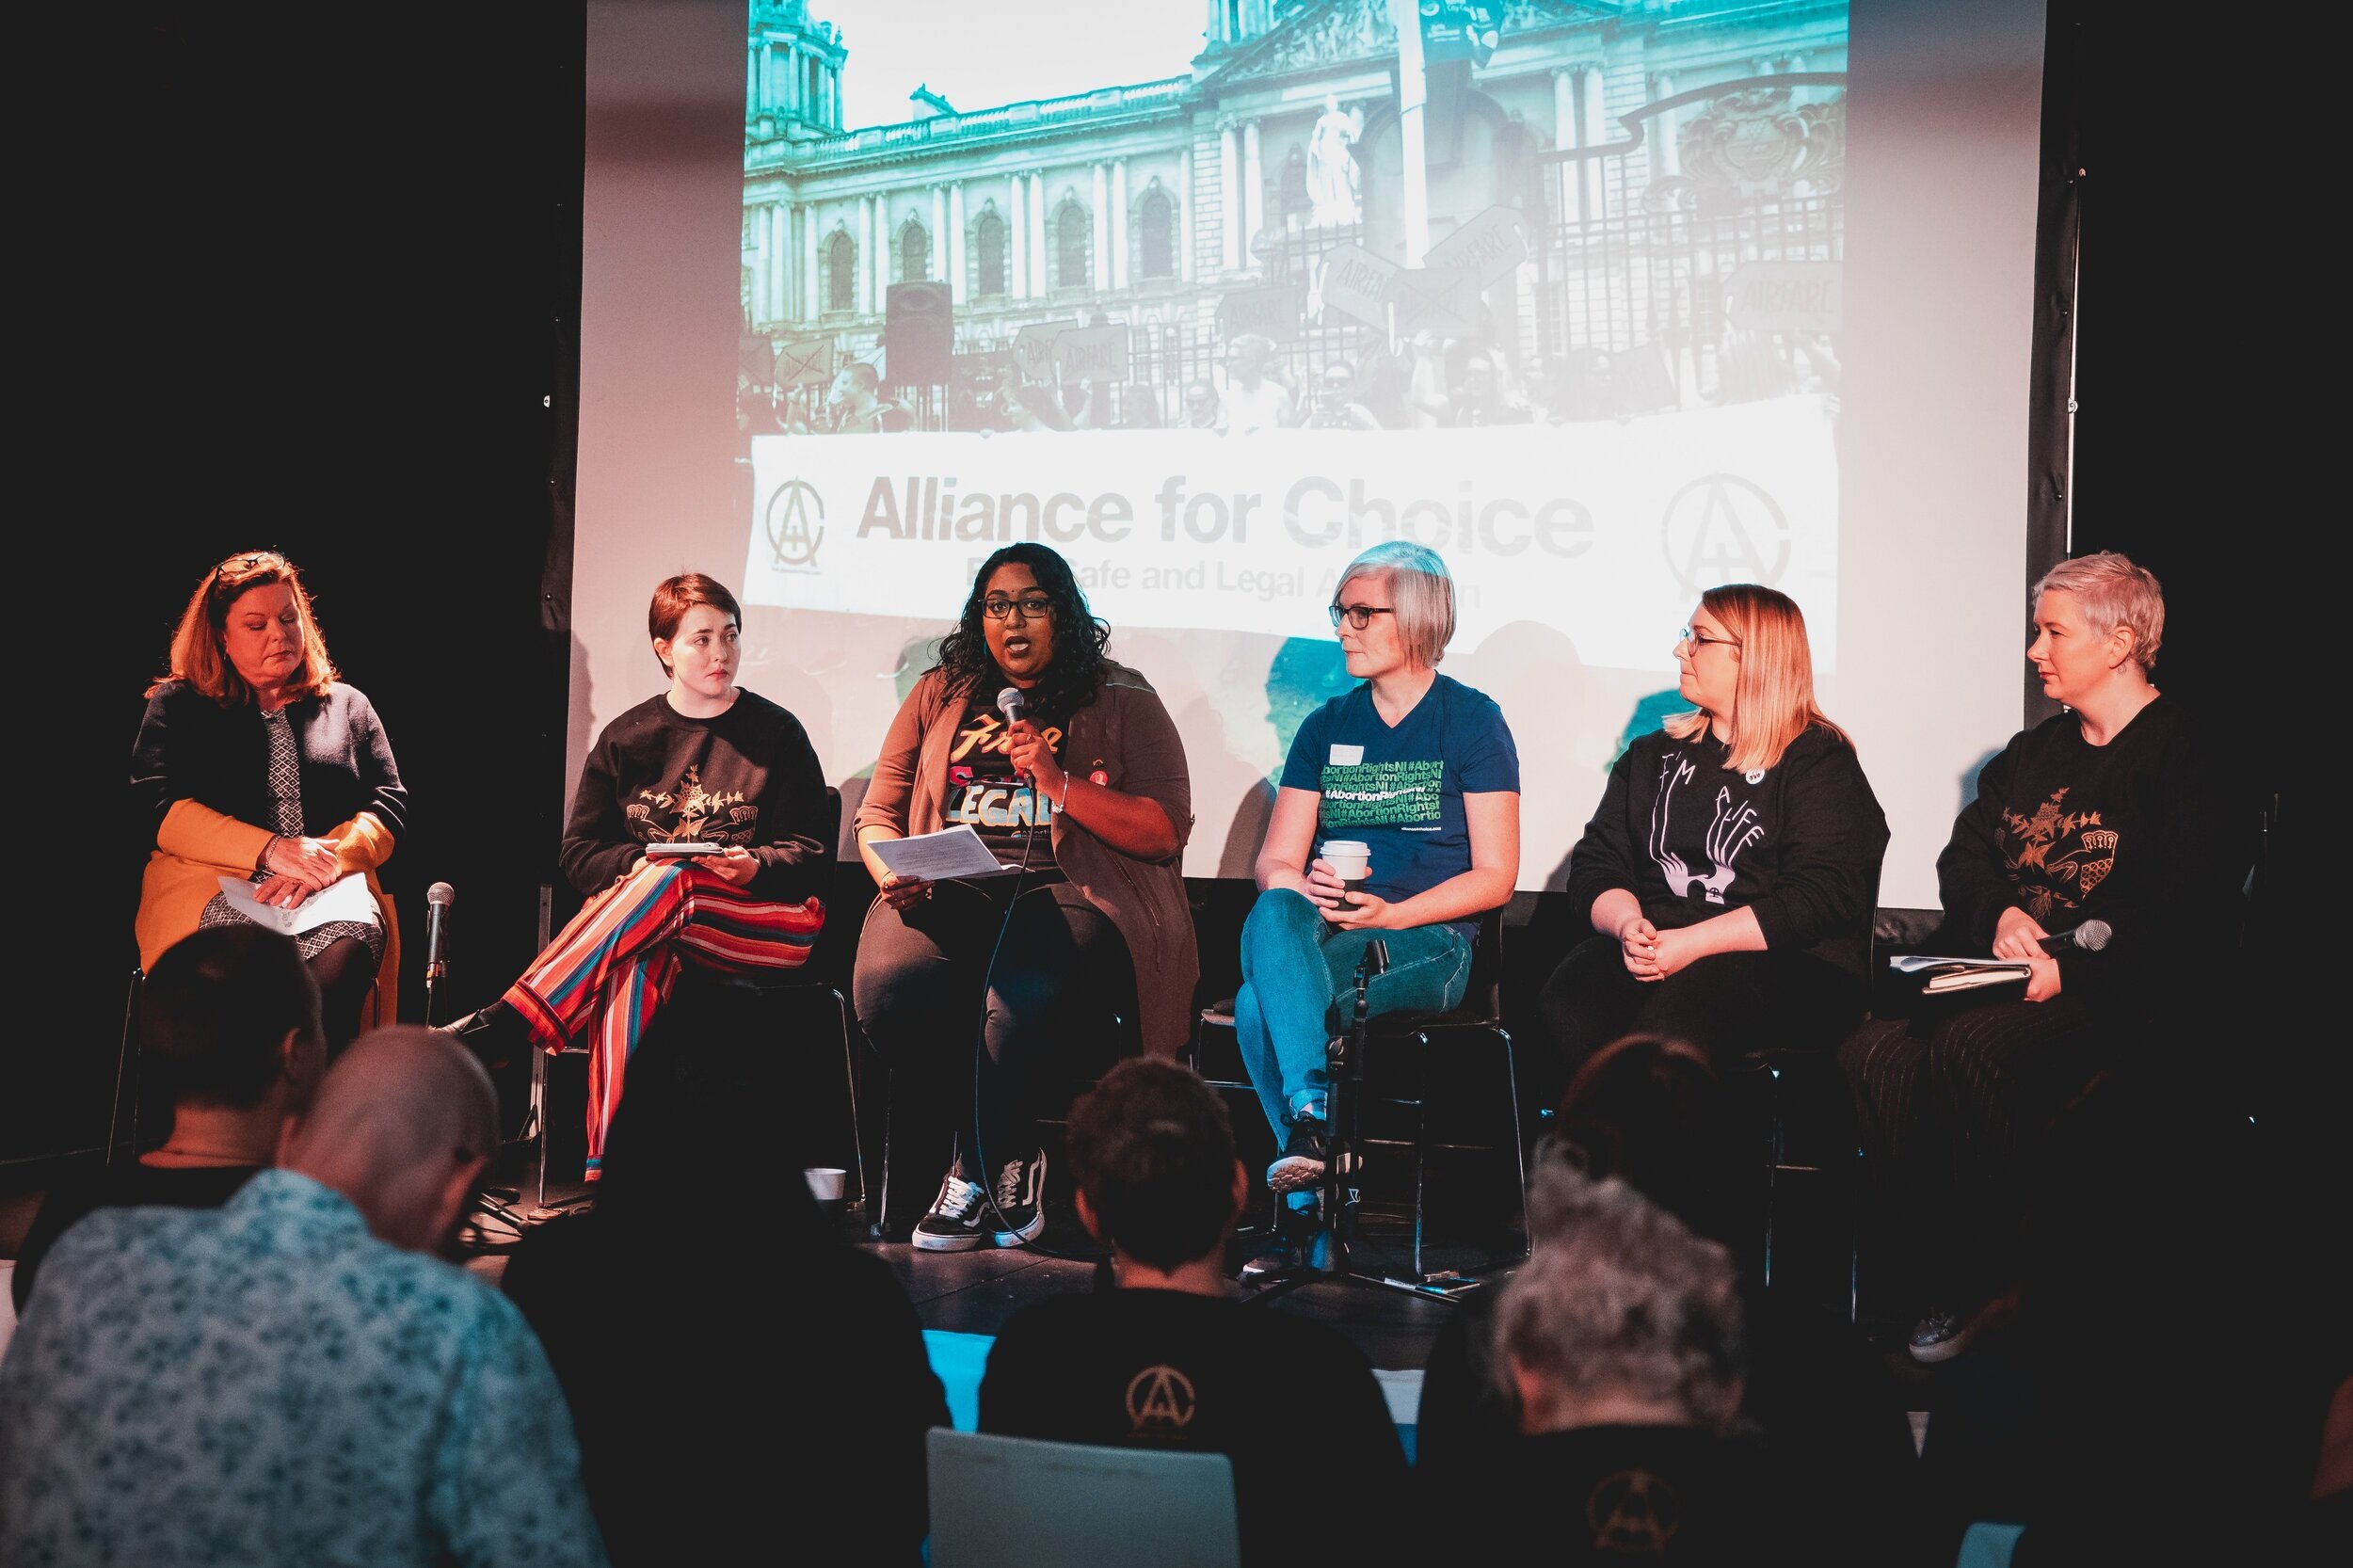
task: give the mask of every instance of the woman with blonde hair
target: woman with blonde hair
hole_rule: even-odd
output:
[[[171,638],[168,673],[152,683],[131,759],[134,796],[148,808],[153,836],[135,926],[142,968],[198,928],[254,923],[222,888],[223,878],[247,880],[243,900],[267,907],[296,908],[345,878],[364,878],[365,895],[294,936],[322,992],[326,1035],[330,1051],[349,1043],[365,1022],[391,1022],[399,956],[396,921],[376,876],[405,825],[407,796],[383,728],[367,697],[340,676],[327,650],[308,593],[295,566],[277,551],[233,554],[211,569],[189,599]]]
[[[1708,589],[1675,645],[1681,696],[1695,706],[1630,745],[1614,766],[1601,803],[1571,855],[1566,890],[1570,905],[1595,932],[1564,957],[1545,986],[1539,1011],[1564,1077],[1608,1042],[1632,1030],[1665,1034],[1699,1045],[1722,1070],[1748,1051],[1769,1044],[1815,1044],[1829,1050],[1865,1006],[1868,936],[1888,826],[1849,738],[1817,705],[1803,614],[1786,595],[1752,584]]]
[[[2157,578],[2121,554],[2104,552],[2058,563],[2035,585],[2029,661],[2061,712],[2018,734],[1978,772],[1976,799],[1960,813],[1937,865],[1945,922],[1931,952],[2009,959],[2025,967],[2025,980],[1922,1001],[1911,1016],[1873,1021],[1842,1046],[1870,1153],[1902,1211],[1895,1272],[1923,1310],[1909,1348],[1924,1363],[1945,1360],[1965,1346],[1976,1312],[2008,1285],[2028,1173],[2049,1121],[2105,1067],[2153,1058],[2158,1042],[2200,1038],[2201,1009],[2212,1003],[2212,952],[2229,942],[2252,847],[2233,831],[2213,762],[2185,711],[2153,683],[2166,607]],[[2069,937],[2104,924],[2113,943]]]
[[[1440,555],[1401,538],[1370,546],[1344,569],[1328,611],[1355,686],[1310,713],[1294,737],[1255,869],[1260,894],[1244,924],[1235,1027],[1244,1063],[1283,1152],[1266,1173],[1270,1187],[1305,1208],[1325,1175],[1329,1089],[1325,1049],[1362,953],[1376,937],[1386,943],[1388,968],[1367,985],[1369,1013],[1456,1007],[1465,993],[1481,917],[1511,899],[1519,862],[1520,779],[1516,744],[1497,702],[1437,670],[1456,625],[1454,584]],[[1337,840],[1355,844],[1365,860],[1337,867],[1324,848]]]

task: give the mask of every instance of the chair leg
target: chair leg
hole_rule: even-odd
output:
[[[1506,1081],[1510,1125],[1513,1140],[1516,1176],[1514,1189],[1518,1200],[1524,1259],[1528,1256],[1531,1245],[1527,1206],[1528,1171],[1517,1094],[1515,1058],[1513,1040],[1508,1031],[1497,1026],[1493,1032],[1500,1048]]]
[[[117,1161],[120,1144],[120,1116],[126,1079],[133,1079],[133,1112],[132,1145],[136,1157],[137,1113],[136,1074],[132,1071],[138,1055],[136,1032],[144,976],[142,968],[134,965],[124,1001],[122,1028],[119,1045],[118,1066],[105,1137],[104,1166],[111,1171]]]
[[[1767,1204],[1763,1263],[1764,1286],[1769,1290],[1773,1280],[1775,1231],[1778,1205],[1778,1177],[1784,1161],[1785,1135],[1779,1093],[1781,1074],[1779,1067],[1768,1067],[1767,1071],[1769,1128]]]
[[[863,1152],[862,1130],[856,1081],[857,1068],[848,1002],[839,987],[828,987],[837,1004],[842,1042],[846,1090],[853,1144],[853,1163],[856,1183],[855,1211],[861,1219],[869,1218],[867,1204],[867,1176]]]
[[[546,1095],[547,1053],[535,1045],[531,1047],[532,1056],[531,1080],[527,1115],[536,1145],[536,1184],[535,1209],[545,1209],[547,1203],[547,1173],[549,1147]]]

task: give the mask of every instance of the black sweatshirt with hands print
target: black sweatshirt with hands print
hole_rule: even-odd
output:
[[[1572,853],[1566,887],[1570,907],[1582,920],[1601,895],[1614,888],[1631,891],[1653,924],[1662,930],[1690,926],[1740,907],[1752,908],[1769,950],[1804,950],[1859,977],[1865,974],[1881,860],[1889,837],[1887,823],[1850,744],[1817,726],[1798,736],[1773,768],[1735,773],[1724,766],[1729,747],[1707,734],[1685,743],[1657,730],[1635,742],[1616,762],[1600,804]]]

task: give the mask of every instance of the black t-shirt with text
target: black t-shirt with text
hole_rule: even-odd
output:
[[[1007,721],[992,700],[971,699],[948,755],[948,776],[942,800],[946,824],[969,824],[1004,864],[1038,868],[1053,865],[1049,828],[1055,806],[1016,775],[1008,750]],[[1060,725],[1034,716],[1031,719],[1060,760],[1064,729]]]
[[[1100,1445],[1159,1447],[1224,1453],[1232,1461],[1244,1562],[1379,1561],[1374,1551],[1391,1544],[1385,1511],[1365,1501],[1398,1496],[1407,1479],[1402,1448],[1382,1391],[1362,1351],[1328,1326],[1221,1299],[1160,1289],[1118,1289],[1043,1302],[1017,1312],[994,1342],[981,1390],[980,1429],[1009,1435]]]

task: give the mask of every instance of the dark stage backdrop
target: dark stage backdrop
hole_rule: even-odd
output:
[[[39,433],[14,443],[39,482],[16,501],[12,579],[31,639],[7,787],[27,890],[14,919],[18,1014],[0,1058],[0,1162],[100,1145],[108,1112],[145,826],[125,809],[128,748],[181,604],[216,560],[233,551],[276,546],[305,568],[334,657],[382,713],[413,799],[410,829],[386,871],[408,949],[401,1012],[419,1016],[424,888],[441,878],[458,888],[454,1004],[482,1001],[530,955],[536,892],[560,829],[564,660],[540,587],[552,533],[551,459],[569,421],[570,328],[577,298],[581,24],[577,7],[536,4],[307,10],[292,34],[275,13],[138,4],[50,24],[42,71],[61,107],[32,177],[40,218],[19,226],[39,281],[21,294],[30,366],[15,401]]]

